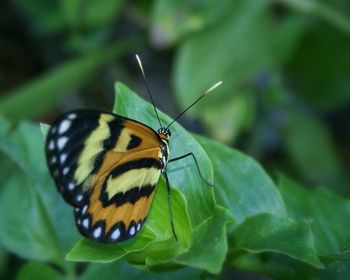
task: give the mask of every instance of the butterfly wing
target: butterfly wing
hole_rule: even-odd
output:
[[[77,227],[84,236],[97,241],[106,243],[119,242],[132,237],[140,230],[147,216],[153,198],[155,186],[159,178],[162,166],[160,145],[161,140],[155,131],[142,123],[116,115],[93,110],[76,110],[62,116],[50,128],[46,143],[46,155],[49,169],[59,191],[67,203],[74,206]]]

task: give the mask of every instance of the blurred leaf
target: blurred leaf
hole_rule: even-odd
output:
[[[60,5],[59,1],[45,1],[45,2],[38,0],[16,0],[13,1],[15,5],[23,15],[23,18],[25,18],[29,24],[31,29],[33,29],[33,34],[40,35],[44,35],[63,30],[66,24],[66,22],[62,14],[62,13],[56,11],[60,11]]]
[[[211,106],[202,111],[202,117],[201,119],[205,124],[209,132],[220,142],[233,142],[242,130],[248,129],[251,125],[255,116],[255,104],[251,92],[243,92],[227,98],[223,104],[216,104],[211,103]]]
[[[290,66],[292,73],[298,81],[298,92],[300,96],[305,97],[307,101],[311,102],[316,105],[325,110],[331,110],[337,107],[342,107],[350,102],[350,82],[348,73],[350,72],[350,55],[349,51],[350,37],[340,33],[336,32],[332,29],[325,26],[318,25],[309,31],[303,39],[301,44]]]
[[[42,136],[41,138],[39,129],[31,124],[23,122],[25,123],[20,123],[16,130],[6,136],[0,143],[0,150],[4,153],[19,167],[21,171],[25,173],[29,176],[33,178],[41,178],[42,175],[47,173],[47,169],[46,167],[43,146],[44,146]]]
[[[237,256],[231,260],[230,265],[237,269],[241,270],[246,271],[256,272],[260,274],[269,276],[273,279],[292,279],[295,274],[295,268],[292,262],[296,263],[296,260],[287,257],[280,254],[274,253],[264,253],[259,255],[251,253],[246,254]],[[300,262],[297,263],[300,264]]]
[[[0,279],[4,279],[4,278],[6,274],[6,270],[9,266],[10,262],[10,255],[2,245],[0,243]]]
[[[158,47],[165,47],[172,45],[190,34],[203,29],[219,21],[228,14],[230,7],[230,1],[226,0],[216,1],[199,1],[195,0],[187,1],[182,0],[180,1],[173,1],[175,0],[167,1],[158,0],[153,2],[152,13],[152,27],[151,32],[152,42]]]
[[[28,262],[22,266],[19,272],[16,277],[16,280],[33,280],[31,279],[40,280],[48,280],[46,279],[55,280],[62,280],[64,279],[63,275],[62,275],[51,267],[45,264],[36,262]]]
[[[299,38],[303,27],[302,22],[296,18],[289,17],[281,22],[275,22],[269,14],[269,1],[236,1],[232,9],[232,14],[221,24],[188,40],[182,46],[177,54],[174,77],[174,84],[180,102],[183,107],[190,103],[194,97],[199,95],[216,82],[221,80],[225,81],[217,91],[229,95],[242,89],[242,85],[251,83],[257,75],[281,64],[289,58],[295,45]],[[197,107],[204,107],[204,101],[194,109],[201,110]],[[214,102],[216,98],[206,97]],[[221,42],[216,44],[212,42]]]
[[[113,262],[115,263],[107,264],[90,264],[86,270],[81,277],[77,278],[80,280],[92,280],[101,279],[106,280],[125,279],[130,279],[126,274],[125,277],[121,277],[122,273],[121,267],[119,262]]]
[[[343,182],[342,167],[335,149],[335,145],[332,140],[329,132],[325,126],[316,119],[308,115],[298,112],[292,111],[289,116],[289,120],[285,125],[283,133],[283,139],[287,154],[294,167],[297,172],[313,183],[319,185],[328,186],[333,189],[338,188],[338,190]]]
[[[74,27],[95,28],[115,20],[121,8],[124,1],[122,0],[91,0],[87,1],[79,0],[62,0],[61,3],[63,13],[65,18],[70,25]]]
[[[251,158],[239,152],[228,147],[208,139],[201,137],[197,137],[199,142],[207,152],[213,164],[215,181],[214,182],[215,195],[218,203],[230,210],[236,222],[240,224],[249,217],[261,213],[269,213],[276,214],[280,216],[286,216],[286,211],[284,203],[280,194],[272,180],[261,167],[260,165]]]
[[[328,256],[332,259],[345,259],[350,260],[349,249],[347,244],[350,237],[350,227],[347,222],[350,214],[350,201],[340,197],[332,193],[326,189],[319,188],[314,190],[309,190],[300,186],[296,183],[283,176],[280,176],[279,186],[284,199],[286,203],[289,215],[294,219],[298,221],[307,221],[311,227],[314,237],[315,245],[319,255],[327,258]]]
[[[163,273],[158,272],[156,273],[148,271],[138,269],[134,267],[123,261],[106,264],[90,264],[88,268],[85,272],[78,280],[87,280],[101,278],[108,280],[111,279],[111,280],[116,279],[117,275],[120,279],[135,280],[141,279],[146,280],[155,280],[190,279],[200,279],[200,271],[195,269],[187,268],[179,269],[175,271],[167,271]]]
[[[206,110],[209,116],[215,116],[214,107],[228,124],[230,122],[232,127],[237,126],[242,129],[254,112],[249,106],[246,114],[235,116],[242,118],[232,119],[232,109],[228,110],[228,104],[233,102],[232,97],[242,92],[248,97],[253,96],[254,84],[260,76],[278,68],[289,60],[304,29],[304,25],[300,18],[291,16],[285,17],[281,20],[274,19],[270,13],[270,1],[234,1],[230,10],[230,14],[214,27],[188,39],[179,49],[176,56],[173,81],[179,103],[184,108],[214,83],[223,80],[222,86],[216,90],[217,92],[206,97],[206,101],[195,106],[191,112],[206,116]],[[210,128],[214,127],[214,121],[207,121]],[[227,110],[217,110],[221,107]],[[219,133],[216,129],[212,133]]]
[[[47,1],[44,3],[39,0],[27,0],[21,1],[15,0],[15,5],[22,13],[35,33],[41,35],[46,35],[62,31],[68,28],[86,28],[84,29],[94,28],[109,23],[116,18],[124,1],[122,0],[91,0],[87,1],[79,0]]]
[[[6,249],[22,257],[35,260],[50,261],[57,263],[61,262],[58,240],[53,228],[50,225],[49,218],[40,199],[31,188],[31,182],[27,180],[22,176],[18,176],[13,178],[6,183],[3,189],[0,199],[0,241]]]
[[[24,85],[18,89],[8,93],[0,99],[0,113],[12,119],[17,120],[24,118],[34,117],[50,110],[60,98],[68,94],[72,90],[81,86],[89,80],[90,76],[107,62],[115,59],[125,53],[130,51],[132,44],[130,40],[125,42],[115,44],[103,49],[80,58],[65,63]]]
[[[322,270],[315,272],[315,279],[326,280],[330,279],[335,280],[339,280],[348,279],[350,276],[350,264],[349,262],[339,261],[335,261],[337,262],[333,262],[324,270]]]
[[[290,219],[269,213],[264,213],[247,218],[243,223],[239,225],[231,235],[229,239],[230,248],[234,250],[238,250],[242,249],[252,253],[273,252],[283,254],[311,265],[320,268],[324,268],[318,257],[314,244],[310,226],[304,222],[297,223]]]
[[[27,263],[23,265],[16,276],[16,280],[33,280],[31,279],[40,280],[48,280],[46,279],[55,280],[64,280],[63,276],[51,267],[45,264],[36,262],[27,262]]]
[[[64,252],[69,248],[76,239],[76,233],[73,229],[73,217],[71,209],[67,206],[65,206],[62,198],[60,198],[47,172],[45,160],[43,152],[44,149],[43,140],[39,127],[28,123],[22,123],[6,137],[0,144],[0,151],[6,154],[7,164],[10,164],[15,171],[16,176],[10,176],[4,183],[3,191],[0,198],[1,218],[1,224],[0,235],[1,241],[7,249],[23,257],[36,260],[50,260],[62,265]],[[18,225],[21,225],[20,230],[18,230]]]
[[[316,16],[324,20],[329,24],[343,32],[347,35],[350,35],[350,19],[344,14],[338,10],[333,8],[330,4],[334,5],[334,1],[328,1],[330,3],[323,4],[327,1],[304,0],[277,0],[280,2],[296,10],[296,11],[310,15]]]
[[[7,135],[10,129],[10,124],[6,119],[1,116],[0,117],[0,135],[1,139],[4,139],[6,135],[6,133]]]

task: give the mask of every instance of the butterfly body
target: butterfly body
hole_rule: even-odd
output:
[[[164,172],[169,158],[168,140],[171,135],[169,129],[161,128],[157,132],[143,123],[120,116],[95,110],[75,110],[64,115],[54,122],[48,133],[46,144],[46,155],[49,169],[59,191],[67,203],[74,207],[76,225],[83,236],[104,243],[112,243],[124,241],[136,235],[140,230],[147,217],[157,183],[162,172]]]

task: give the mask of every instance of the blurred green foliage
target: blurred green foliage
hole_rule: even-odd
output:
[[[0,178],[3,183],[0,189],[0,279],[115,279],[116,275],[123,279],[231,278],[249,275],[252,280],[266,277],[281,279],[350,279],[349,251],[350,175],[350,3],[346,0],[299,0],[177,1],[65,0],[55,1],[25,0],[7,0],[0,3],[1,30],[0,38]],[[174,117],[216,81],[223,80],[223,85],[190,110],[179,122],[185,127],[203,135],[190,134],[179,124],[172,125],[171,154],[175,156],[191,151],[195,153],[208,181],[214,181],[215,189],[203,185],[190,161],[169,167],[174,215],[179,241],[175,242],[171,233],[164,180],[160,180],[148,222],[138,237],[119,245],[103,245],[81,239],[75,228],[71,208],[65,204],[53,185],[45,164],[43,146],[46,127],[38,122],[50,123],[61,113],[70,109],[84,107],[101,108],[141,121],[157,129],[157,124],[152,107],[137,95],[147,97],[134,56],[135,52],[140,54],[158,107]],[[167,123],[172,119],[161,113],[162,122]],[[116,79],[124,83],[117,83],[114,107],[114,86]]]

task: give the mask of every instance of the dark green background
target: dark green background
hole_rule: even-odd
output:
[[[124,1],[120,0],[6,0],[0,2],[0,180],[0,279],[118,279],[176,279],[181,278],[264,279],[350,279],[349,251],[350,221],[350,2],[346,0],[189,0]],[[71,209],[64,204],[49,178],[44,160],[43,142],[46,126],[39,127],[39,123],[50,123],[62,113],[74,108],[97,108],[122,114],[157,127],[157,121],[151,107],[133,93],[149,100],[135,58],[135,52],[141,56],[148,81],[158,108],[171,118],[161,114],[162,120],[168,122],[217,81],[222,80],[223,85],[191,109],[179,122],[190,134],[177,124],[173,125],[171,151],[174,156],[190,151],[196,153],[207,179],[214,180],[215,189],[211,189],[201,183],[190,161],[168,168],[173,187],[175,225],[179,228],[180,243],[174,242],[169,227],[164,180],[160,181],[148,224],[135,241],[118,246],[102,246],[80,239],[74,227]],[[117,96],[115,105],[115,81],[123,82],[116,85]]]

